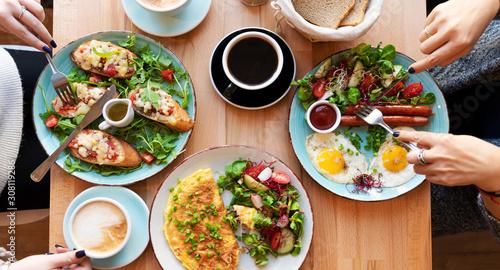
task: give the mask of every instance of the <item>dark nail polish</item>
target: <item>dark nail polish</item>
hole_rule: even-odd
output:
[[[412,67],[407,71],[411,74],[415,73],[415,71],[413,67]]]
[[[53,255],[55,253],[49,253],[51,252],[47,253],[44,253],[44,255]]]
[[[77,250],[77,248],[73,248],[73,250]]]
[[[45,46],[42,47],[43,50],[51,55],[52,55],[52,51],[49,47]]]
[[[393,137],[399,137],[400,133],[401,132],[394,132],[393,135]]]
[[[64,248],[64,246],[57,244],[55,244],[56,249],[58,247]]]
[[[76,257],[78,258],[82,258],[86,256],[85,251],[83,250],[79,250],[81,251],[76,252]]]
[[[56,42],[53,40],[52,39],[50,43],[53,48],[56,48],[57,46]]]

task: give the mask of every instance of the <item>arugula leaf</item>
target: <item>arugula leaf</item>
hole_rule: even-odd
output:
[[[119,45],[123,47],[128,48],[134,47],[136,42],[136,38],[135,35],[131,34],[128,39],[128,40],[124,42],[120,41],[118,41]]]
[[[153,89],[153,87],[157,89],[158,89],[158,87],[154,87],[153,85],[157,86],[156,83],[152,82],[148,80],[147,85],[147,86],[141,94],[140,98],[145,102],[151,102],[153,106],[157,111],[160,107],[159,102],[162,98],[160,97],[158,93],[156,93]]]
[[[113,51],[108,51],[98,52],[94,46],[93,48],[93,52],[100,57],[107,59],[109,59],[112,55],[117,54],[119,54],[123,52],[119,50]]]

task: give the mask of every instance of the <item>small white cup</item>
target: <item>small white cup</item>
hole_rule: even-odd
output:
[[[102,112],[103,116],[105,120],[99,124],[99,129],[104,130],[110,128],[111,126],[120,127],[124,127],[130,124],[134,118],[134,111],[132,107],[132,103],[131,100],[127,99],[110,99],[104,106]],[[119,103],[126,104],[127,106],[127,110],[126,114],[122,119],[118,121],[114,121],[109,118],[109,112],[112,106]]]
[[[78,205],[70,217],[68,230],[70,238],[77,249],[84,249],[87,257],[98,259],[102,259],[111,257],[121,251],[126,245],[131,236],[132,226],[130,215],[124,206],[112,199],[104,197],[96,197],[87,200]],[[125,217],[127,225],[127,230],[124,238],[121,244],[109,242],[105,236],[115,233],[123,233],[123,227],[109,226],[111,224],[115,225],[117,220],[121,216],[117,210],[112,206],[116,206]],[[86,206],[90,207],[81,211]],[[93,203],[97,203],[92,206],[88,206]],[[83,223],[73,224],[79,221]],[[105,205],[107,207],[99,207]],[[81,232],[76,232],[77,229]],[[79,217],[79,215],[85,215]]]
[[[160,7],[156,6],[148,0],[136,0],[137,3],[143,8],[153,12],[160,13],[161,13],[168,16],[172,16],[176,15],[182,11],[183,10],[184,10],[190,0],[180,0],[175,4],[171,6],[167,7]]]
[[[314,131],[320,133],[328,133],[332,132],[339,126],[341,118],[341,114],[340,111],[336,105],[327,101],[328,100],[319,100],[321,101],[317,101],[310,105],[306,113],[306,120],[310,128]],[[335,120],[333,124],[330,128],[326,129],[320,129],[315,127],[311,122],[311,114],[314,109],[321,105],[330,106],[334,111],[335,116]]]
[[[259,90],[264,88],[270,85],[277,79],[281,72],[283,67],[283,53],[279,45],[274,38],[265,33],[254,31],[248,31],[240,34],[236,36],[228,43],[223,52],[222,61],[223,69],[225,74],[231,82],[224,92],[224,96],[229,99],[234,92],[237,87],[247,90]],[[232,73],[229,66],[228,61],[229,56],[231,51],[236,44],[241,41],[250,38],[259,38],[265,41],[272,46],[277,56],[277,65],[275,70],[273,74],[266,80],[258,84],[247,84],[235,78]]]

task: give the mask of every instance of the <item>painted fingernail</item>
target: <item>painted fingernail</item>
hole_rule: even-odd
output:
[[[83,250],[79,250],[81,251],[76,252],[76,257],[78,258],[82,258],[86,256],[85,251]]]
[[[57,46],[56,42],[53,40],[52,39],[50,43],[53,48],[56,48]]]
[[[55,244],[56,249],[58,247],[64,248],[64,246],[57,244]]]
[[[46,52],[52,55],[52,50],[47,46],[43,46],[42,49]]]
[[[413,67],[412,67],[410,68],[409,68],[408,72],[411,74],[415,73],[415,71]]]
[[[73,248],[73,250],[77,250],[77,248]]]
[[[51,252],[47,253],[44,253],[44,255],[53,255],[55,253],[49,253]]]
[[[397,132],[397,131],[393,133],[393,137],[399,137],[400,133],[401,132]]]

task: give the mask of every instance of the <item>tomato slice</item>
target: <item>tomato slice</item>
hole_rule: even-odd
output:
[[[423,92],[423,85],[420,83],[414,83],[405,88],[402,93],[402,97],[406,99],[412,98],[419,95]]]
[[[141,154],[141,157],[145,163],[150,164],[155,158],[155,156],[148,152],[144,152],[146,153]]]
[[[110,64],[109,66],[108,64],[107,70],[106,68],[105,74],[110,77],[114,77],[117,73],[117,72],[116,68],[114,64]]]
[[[163,79],[170,82],[173,81],[174,77],[173,72],[174,74],[174,71],[170,69],[166,69],[161,72],[161,75]]]
[[[261,165],[257,165],[259,166],[255,166],[248,169],[245,173],[246,174],[250,176],[255,179],[258,179],[258,175],[268,166]]]
[[[101,76],[100,75],[95,73],[91,73],[90,78],[89,76],[89,81],[97,84],[98,83],[102,82],[103,81]]]
[[[326,85],[327,81],[325,78],[321,78],[317,80],[313,87],[313,93],[312,91],[313,96],[318,97],[318,98],[323,96],[326,91]]]
[[[405,87],[403,82],[399,82],[398,84],[394,85],[394,86],[388,93],[387,92],[385,96],[387,97],[391,97],[396,95]]]
[[[276,182],[280,184],[286,184],[290,183],[291,180],[289,175],[281,171],[274,171],[271,176],[271,179]]]
[[[54,127],[58,124],[59,120],[57,116],[55,115],[51,115],[46,119],[45,124],[46,126],[50,128]]]
[[[277,251],[279,247],[281,237],[281,233],[282,232],[278,231],[271,237],[270,246],[272,250]]]
[[[372,90],[376,88],[377,87],[375,78],[371,76],[366,76],[363,80],[360,85],[359,90],[367,94],[370,94]]]

